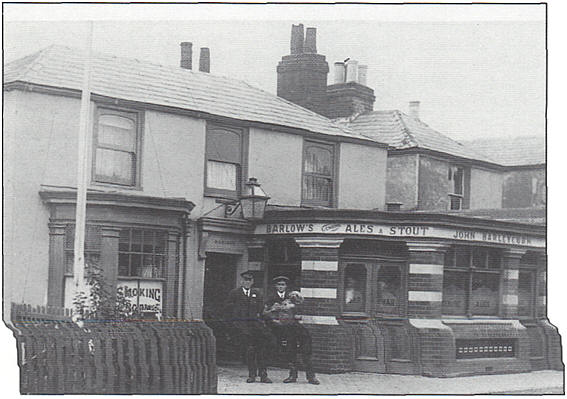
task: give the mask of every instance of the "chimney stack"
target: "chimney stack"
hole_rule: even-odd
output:
[[[181,49],[181,53],[180,64],[181,68],[192,70],[192,43],[190,42],[181,42],[180,45]]]
[[[316,42],[316,28],[310,27],[306,29],[306,30],[304,46],[304,49],[303,49],[305,53],[317,53]]]
[[[368,67],[365,65],[359,65],[358,61],[354,59],[348,58],[343,62],[335,62],[335,80],[333,84],[328,86],[326,91],[327,103],[327,107],[323,115],[329,118],[342,118],[372,111],[375,99],[374,92],[372,89],[366,86],[367,80],[367,73]]]
[[[292,25],[291,37],[290,46],[290,52],[292,55],[297,54],[303,54],[304,38],[304,27],[302,23],[298,25]]]
[[[358,61],[351,59],[349,59],[346,63],[346,82],[358,82]]]
[[[367,74],[368,66],[366,65],[359,65],[358,68],[358,83],[364,86],[368,85],[367,84]]]
[[[409,104],[409,114],[414,118],[419,120],[419,115],[420,101],[410,101]]]
[[[334,65],[334,84],[338,84],[346,82],[345,81],[345,63],[343,62],[335,62]]]
[[[304,24],[292,25],[290,45],[290,54],[283,56],[277,67],[277,95],[289,101],[323,115],[326,107],[326,97],[327,77],[329,68],[324,55],[317,54],[316,41],[316,28],[308,28],[304,37]]]
[[[210,49],[205,47],[200,49],[199,67],[199,71],[209,73],[210,71]]]

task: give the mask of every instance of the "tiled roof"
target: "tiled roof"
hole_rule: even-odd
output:
[[[466,145],[473,148],[477,151],[485,154],[491,158],[496,160],[500,165],[509,166],[540,165],[546,163],[545,140],[545,136],[526,136],[522,137],[481,139],[463,142]]]
[[[259,122],[301,129],[316,133],[338,136],[355,137],[363,140],[367,140],[351,130],[315,113],[267,92],[235,79],[184,69],[178,67],[157,65],[137,60],[99,54],[93,54],[91,93],[121,99],[187,109],[242,120]],[[4,84],[18,81],[61,88],[81,90],[84,59],[84,51],[62,46],[50,46],[42,51],[7,64],[4,68]]]
[[[438,132],[419,120],[405,114],[397,110],[390,111],[375,111],[359,115],[354,120],[346,121],[343,119],[341,123],[360,134],[374,139],[380,142],[385,142],[397,149],[421,148],[436,151],[463,158],[488,162],[493,163],[498,163],[493,159]]]

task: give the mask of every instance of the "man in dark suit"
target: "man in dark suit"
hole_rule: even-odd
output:
[[[249,372],[248,383],[254,383],[258,374],[262,383],[271,383],[272,381],[268,378],[264,358],[266,350],[270,344],[271,339],[271,335],[269,330],[261,317],[263,304],[263,300],[258,290],[252,288],[254,281],[253,275],[251,271],[246,271],[240,274],[241,278],[240,287],[234,289],[229,292],[226,302],[227,314],[229,320],[242,339],[246,349],[246,359]]]
[[[271,280],[274,284],[275,290],[267,299],[264,310],[264,315],[278,340],[286,340],[286,355],[290,370],[289,375],[283,382],[286,383],[293,383],[297,381],[298,373],[298,362],[297,357],[298,349],[302,356],[306,372],[306,378],[310,384],[320,385],[313,371],[311,358],[312,348],[312,342],[311,337],[307,329],[299,323],[296,313],[297,307],[302,301],[299,293],[288,291],[289,278],[285,276],[278,276]]]

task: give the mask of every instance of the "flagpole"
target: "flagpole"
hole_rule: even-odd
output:
[[[74,278],[73,283],[73,291],[72,298],[74,299],[77,293],[81,291],[85,291],[84,274],[85,264],[84,255],[85,239],[86,217],[86,196],[88,181],[88,153],[89,143],[88,136],[90,125],[90,83],[91,75],[93,23],[91,20],[88,24],[86,55],[84,63],[79,126],[78,145],[77,188],[76,214],[75,220],[74,255],[73,274]]]

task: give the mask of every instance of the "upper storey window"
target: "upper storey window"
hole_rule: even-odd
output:
[[[335,178],[335,148],[333,145],[307,141],[304,144],[304,155],[302,193],[303,204],[325,206],[329,207],[333,206],[333,202]]]
[[[464,203],[465,195],[465,186],[466,182],[465,173],[465,168],[458,166],[450,166],[448,171],[449,191],[449,206],[451,210],[459,210],[467,208]]]
[[[99,108],[96,116],[95,133],[94,166],[93,175],[96,182],[115,184],[127,186],[139,186],[140,137],[139,114],[135,112],[128,112]]]
[[[208,126],[206,140],[206,172],[205,191],[206,195],[233,197],[237,197],[239,195],[244,173],[244,131],[240,129],[222,127],[221,126]]]

